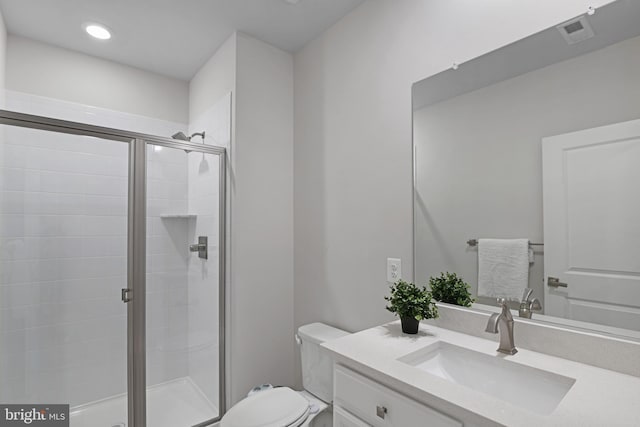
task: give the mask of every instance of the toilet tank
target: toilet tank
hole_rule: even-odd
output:
[[[349,333],[345,331],[320,323],[313,323],[301,326],[298,330],[298,336],[301,342],[301,359],[303,386],[305,390],[322,400],[328,403],[332,400],[333,392],[333,359],[328,351],[319,346],[323,342],[349,335]]]

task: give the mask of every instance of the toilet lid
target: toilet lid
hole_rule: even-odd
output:
[[[263,391],[252,395],[239,402],[228,411],[221,421],[221,427],[280,427],[294,425],[298,425],[297,421],[304,420],[308,414],[309,408],[309,401],[298,393],[287,387],[278,387],[271,390]]]

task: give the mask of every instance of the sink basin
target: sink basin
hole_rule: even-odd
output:
[[[439,341],[426,347],[402,357],[398,360],[446,380],[489,395],[541,415],[551,414],[575,382],[575,379],[559,375],[506,360],[500,356],[492,356],[447,343]]]

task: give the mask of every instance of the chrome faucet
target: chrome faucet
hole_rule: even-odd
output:
[[[508,306],[506,298],[498,298],[497,302],[501,305],[502,309],[501,313],[495,313],[491,315],[487,324],[485,331],[493,334],[500,332],[500,342],[497,351],[506,354],[512,355],[518,352],[514,344],[513,329],[514,321]]]
[[[533,310],[539,311],[542,310],[542,306],[540,302],[537,298],[530,299],[531,295],[533,291],[531,288],[526,288],[524,292],[522,300],[519,307],[519,317],[531,319]]]

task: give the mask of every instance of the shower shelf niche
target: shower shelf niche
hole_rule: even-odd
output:
[[[162,219],[195,219],[197,218],[197,214],[188,214],[184,213],[186,214],[161,214],[160,217]]]

